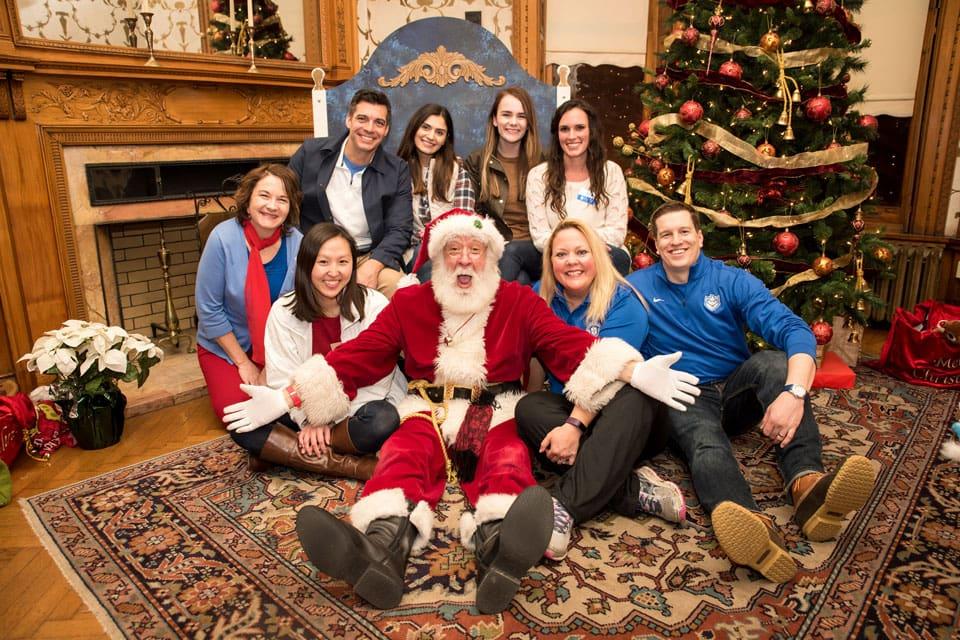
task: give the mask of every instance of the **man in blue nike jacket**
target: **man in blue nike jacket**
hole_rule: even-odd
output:
[[[769,293],[764,284],[750,273],[702,255],[703,237],[697,212],[683,203],[669,202],[653,212],[650,227],[661,262],[631,275],[628,279],[650,302],[648,337],[643,350],[645,357],[682,351],[683,356],[673,367],[699,377],[701,396],[685,413],[666,408],[669,434],[687,460],[698,497],[710,515],[719,544],[734,563],[749,566],[776,583],[792,579],[798,567],[786,551],[772,519],[761,512],[733,454],[730,438],[759,424],[763,434],[774,442],[779,465],[794,505],[794,517],[807,539],[821,541],[836,538],[847,515],[861,507],[872,492],[876,472],[864,456],[849,456],[835,473],[824,474],[819,433],[807,393],[816,372],[815,339],[806,323]],[[744,333],[746,327],[781,351],[763,351],[750,355]]]

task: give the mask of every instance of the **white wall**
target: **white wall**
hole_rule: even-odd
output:
[[[865,50],[862,57],[869,63],[864,73],[854,75],[850,84],[851,88],[868,87],[866,103],[858,109],[863,113],[884,114],[900,117],[908,117],[912,115],[929,0],[872,0],[864,3],[862,12],[856,15],[855,19],[861,26],[864,38],[871,40],[872,46]]]
[[[644,0],[633,0],[629,2],[618,0],[546,0],[546,63],[571,64],[587,63],[592,65],[609,64],[625,67],[643,65],[646,52],[648,3]]]

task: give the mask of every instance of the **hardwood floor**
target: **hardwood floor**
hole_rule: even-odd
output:
[[[22,514],[18,500],[224,435],[225,431],[215,417],[205,396],[128,419],[121,443],[98,452],[64,448],[55,453],[48,465],[33,461],[22,453],[12,466],[13,502],[0,510],[0,614],[0,637],[11,640],[24,638],[67,639],[105,638],[102,628],[64,577],[32,531]],[[864,358],[875,357],[879,353],[886,331],[869,329],[864,337]]]
[[[67,581],[34,534],[22,513],[18,500],[224,435],[224,430],[213,414],[207,398],[203,397],[126,420],[124,436],[116,446],[96,451],[62,448],[53,455],[49,464],[38,463],[22,453],[12,466],[13,502],[0,510],[0,595],[0,637],[11,640],[23,638],[68,639],[106,638],[101,626]]]

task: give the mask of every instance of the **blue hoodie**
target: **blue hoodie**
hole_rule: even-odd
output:
[[[699,377],[701,384],[725,379],[750,356],[744,332],[747,328],[790,356],[799,353],[806,353],[815,358],[816,342],[808,325],[771,294],[761,281],[747,271],[729,266],[701,254],[691,269],[687,284],[675,284],[668,281],[662,263],[632,273],[627,279],[646,299],[650,306],[648,336],[641,353],[646,357],[682,351],[684,355],[674,367]]]

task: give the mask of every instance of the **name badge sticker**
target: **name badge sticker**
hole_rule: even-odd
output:
[[[591,193],[587,188],[582,188],[578,193],[576,199],[589,205],[594,206],[596,205],[596,200]]]

